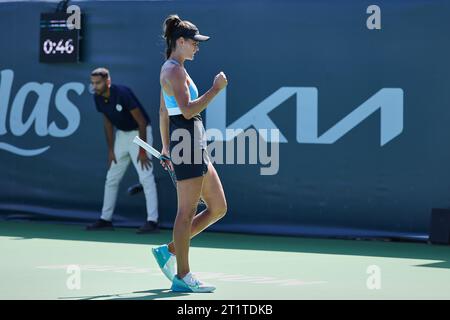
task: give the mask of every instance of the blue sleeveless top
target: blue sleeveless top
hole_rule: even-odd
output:
[[[180,109],[174,96],[172,96],[168,95],[162,87],[163,96],[165,103],[166,107],[168,110],[169,116],[178,115],[182,114],[181,110]],[[198,98],[198,90],[195,84],[191,79],[189,82],[190,101],[194,100]],[[172,63],[177,65],[181,65],[176,60],[172,59],[168,59],[165,63]]]

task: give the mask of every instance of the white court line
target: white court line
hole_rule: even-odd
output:
[[[229,282],[259,284],[271,284],[281,286],[294,286],[315,285],[328,283],[326,281],[308,281],[296,279],[280,279],[275,277],[257,276],[252,276],[240,274],[228,274],[220,272],[192,272],[201,279],[213,279],[218,281]],[[78,265],[81,271],[109,272],[137,274],[148,273],[151,275],[159,276],[163,274],[160,269],[152,268],[142,268],[130,266],[118,267],[120,266],[102,265]],[[75,265],[73,264],[66,264],[62,265],[35,266],[39,269],[60,270],[66,270],[68,266]]]

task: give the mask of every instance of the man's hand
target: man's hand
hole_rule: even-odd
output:
[[[117,159],[116,161],[115,155],[113,150],[109,150],[108,157],[108,168],[110,168],[113,161],[117,164]]]
[[[141,162],[141,166],[142,170],[149,170],[152,164],[145,151],[141,148],[140,148],[137,160],[138,163]]]

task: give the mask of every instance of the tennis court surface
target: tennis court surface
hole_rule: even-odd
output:
[[[135,229],[123,228],[110,232],[86,232],[83,225],[75,225],[22,221],[0,221],[0,299],[58,299],[62,300],[107,299],[257,299],[450,299],[450,251],[448,246],[438,246],[421,243],[411,243],[300,238],[233,234],[205,232],[193,239],[190,253],[192,270],[200,279],[218,286],[214,293],[202,294],[171,293],[170,284],[159,269],[150,252],[150,248],[167,242],[171,236],[171,230],[162,230],[159,234],[135,235]]]

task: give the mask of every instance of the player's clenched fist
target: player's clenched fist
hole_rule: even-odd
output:
[[[219,91],[226,87],[228,83],[226,76],[224,73],[225,72],[220,72],[220,73],[216,75],[214,79],[213,88]]]

